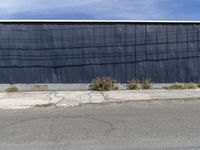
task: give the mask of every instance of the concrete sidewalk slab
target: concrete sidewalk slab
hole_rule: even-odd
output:
[[[191,90],[131,90],[107,91],[107,92],[85,91],[59,91],[55,92],[51,91],[50,92],[46,91],[40,92],[23,92],[9,93],[1,92],[0,95],[0,109],[18,109],[29,108],[38,106],[40,107],[47,106],[51,106],[53,105],[57,107],[76,106],[78,106],[88,104],[114,103],[126,102],[133,101],[141,101],[164,100],[177,100],[184,99],[182,100],[200,99],[200,89],[193,89]]]

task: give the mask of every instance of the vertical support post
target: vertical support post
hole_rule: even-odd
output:
[[[160,63],[158,60],[158,42],[157,33],[157,29],[158,27],[156,23],[156,60],[153,61],[156,61],[156,82],[158,82],[158,61]]]
[[[135,23],[135,42],[134,40],[135,44],[135,59],[134,57],[135,61],[135,79],[136,77],[136,72],[137,70],[136,65],[137,67],[136,62],[137,64],[136,57],[136,45],[137,39],[136,41],[137,35],[136,31],[137,32],[136,26],[137,26]],[[136,80],[138,80],[137,78]]]
[[[189,70],[188,71],[189,67],[188,61],[189,63],[188,58],[189,60],[188,53],[188,48],[189,50],[188,43],[189,45],[188,40],[188,25],[187,28],[187,83],[188,81],[188,72]]]
[[[167,60],[169,56],[168,47],[168,25],[166,25],[166,50]],[[166,81],[168,84],[168,67],[166,70]]]

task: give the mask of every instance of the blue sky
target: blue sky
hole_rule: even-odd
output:
[[[200,20],[200,0],[1,0],[0,5],[0,19],[148,19],[183,20]]]

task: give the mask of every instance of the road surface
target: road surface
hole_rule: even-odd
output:
[[[23,110],[0,110],[0,149],[5,150],[200,150],[200,101],[180,101],[160,102],[156,102],[141,102],[137,103],[115,104],[92,106],[86,106],[70,108],[38,108]]]

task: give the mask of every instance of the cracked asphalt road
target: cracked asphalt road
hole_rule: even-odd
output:
[[[88,150],[195,150],[200,149],[200,101],[183,101],[179,102],[175,101],[167,102],[160,102],[141,102],[137,103],[115,104],[93,106],[93,105],[80,107],[64,108],[38,108],[23,110],[0,110],[0,149],[5,150]]]

